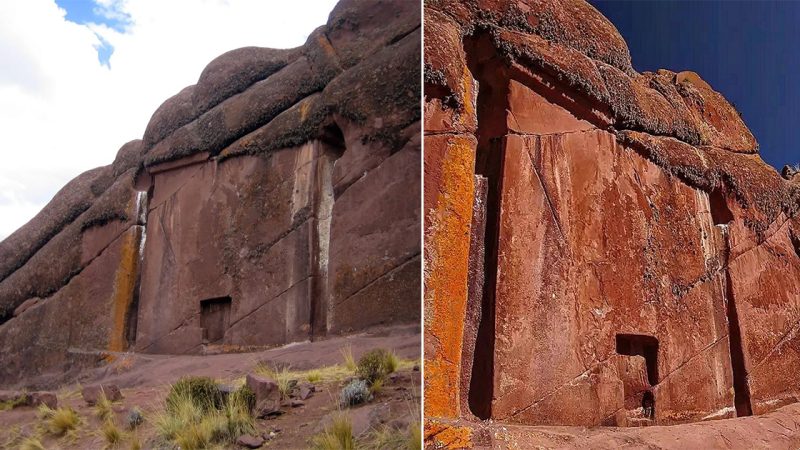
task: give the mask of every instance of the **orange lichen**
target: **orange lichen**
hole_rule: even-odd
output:
[[[114,367],[114,373],[119,374],[126,372],[131,369],[134,365],[134,361],[132,357],[126,355],[121,357],[118,362]]]
[[[427,445],[436,449],[456,449],[473,448],[472,437],[472,430],[467,427],[454,426],[435,421],[429,420],[425,422],[424,433],[424,438]]]
[[[113,307],[113,324],[109,340],[109,350],[115,352],[125,351],[126,347],[126,321],[133,299],[139,260],[139,248],[142,232],[141,227],[134,227],[123,234],[123,241],[120,253],[120,261],[115,276],[113,297],[112,301]]]
[[[476,143],[473,136],[449,137],[442,145],[426,147],[432,153],[426,153],[426,180],[428,167],[440,171],[440,182],[433,205],[426,205],[425,260],[425,314],[426,346],[425,395],[426,415],[433,417],[457,417],[459,413],[459,393],[460,359],[467,293],[469,240],[474,186],[473,179]]]
[[[329,57],[336,58],[336,52],[330,42],[324,34],[320,34],[317,38],[317,40],[320,46]]]
[[[310,108],[310,102],[302,101],[299,106],[301,123],[302,121],[303,123],[306,119]]]

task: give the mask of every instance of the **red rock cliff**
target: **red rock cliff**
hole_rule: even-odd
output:
[[[113,164],[84,173],[64,187],[38,216],[0,244],[0,382],[8,383],[38,375],[66,376],[71,369],[96,362],[103,352],[129,350],[164,353],[196,353],[212,345],[249,346],[273,345],[365,329],[380,324],[419,321],[420,270],[419,213],[420,144],[419,107],[420,9],[414,2],[342,0],[331,14],[328,24],[315,30],[301,48],[282,50],[250,47],[231,51],[210,62],[196,82],[165,102],[154,114],[142,139],[123,145]]]
[[[428,0],[425,12],[425,347],[426,413],[429,417],[487,419],[520,424],[597,425],[667,424],[762,413],[798,400],[800,361],[800,184],[785,180],[758,156],[758,144],[734,108],[694,72],[637,73],[632,67],[626,44],[612,24],[587,3],[579,0]]]

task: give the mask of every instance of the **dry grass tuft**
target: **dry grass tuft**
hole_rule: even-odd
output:
[[[317,383],[321,381],[322,381],[323,377],[321,371],[318,369],[314,369],[309,371],[306,373],[306,380],[311,383]]]
[[[22,441],[19,447],[20,450],[45,450],[45,448],[38,438],[34,437],[28,437]]]
[[[57,436],[62,436],[77,429],[80,423],[80,418],[75,410],[68,407],[64,407],[55,409],[51,409],[45,405],[41,405],[37,413],[42,423],[44,430],[50,434]]]
[[[205,401],[194,396],[189,391],[177,392],[171,399],[164,412],[156,415],[154,422],[157,432],[162,438],[184,450],[190,450],[207,448],[213,444],[230,444],[240,435],[255,432],[255,424],[246,395],[229,395],[220,409],[209,408]]]
[[[352,350],[352,346],[349,345],[340,349],[340,353],[343,359],[345,367],[352,373],[356,372],[357,366]]]
[[[104,439],[107,445],[106,449],[107,448],[114,448],[121,444],[125,437],[123,431],[117,426],[113,420],[105,420],[103,424],[100,429],[100,434]]]
[[[296,383],[299,373],[297,372],[292,372],[288,366],[284,366],[281,368],[274,367],[264,364],[260,364],[255,369],[256,373],[267,377],[275,381],[277,385],[282,399],[287,399],[291,389]]]
[[[314,450],[356,450],[356,441],[353,435],[352,427],[352,423],[348,415],[341,412],[334,416],[331,425],[325,428],[323,432],[311,438],[311,448]]]
[[[102,421],[106,421],[112,418],[114,414],[113,409],[113,403],[107,397],[102,391],[94,407],[95,416]]]
[[[141,450],[142,446],[141,442],[139,438],[136,434],[132,434],[131,437],[131,441],[130,450]]]

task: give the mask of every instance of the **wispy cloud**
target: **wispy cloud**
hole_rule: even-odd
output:
[[[141,136],[151,115],[162,102],[186,86],[195,83],[204,66],[220,53],[236,48],[249,45],[283,48],[301,45],[312,30],[325,22],[336,0],[273,1],[240,0],[97,0],[93,6],[94,17],[85,18],[78,23],[67,19],[67,11],[58,7],[54,0],[12,0],[0,2],[0,95],[0,189],[5,200],[0,200],[0,240],[26,222],[68,181],[84,171],[111,162],[120,146],[127,141]]]

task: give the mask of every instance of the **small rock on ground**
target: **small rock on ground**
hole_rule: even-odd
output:
[[[247,434],[237,437],[236,444],[246,448],[255,449],[259,448],[263,445],[264,441],[261,437],[258,437]]]

